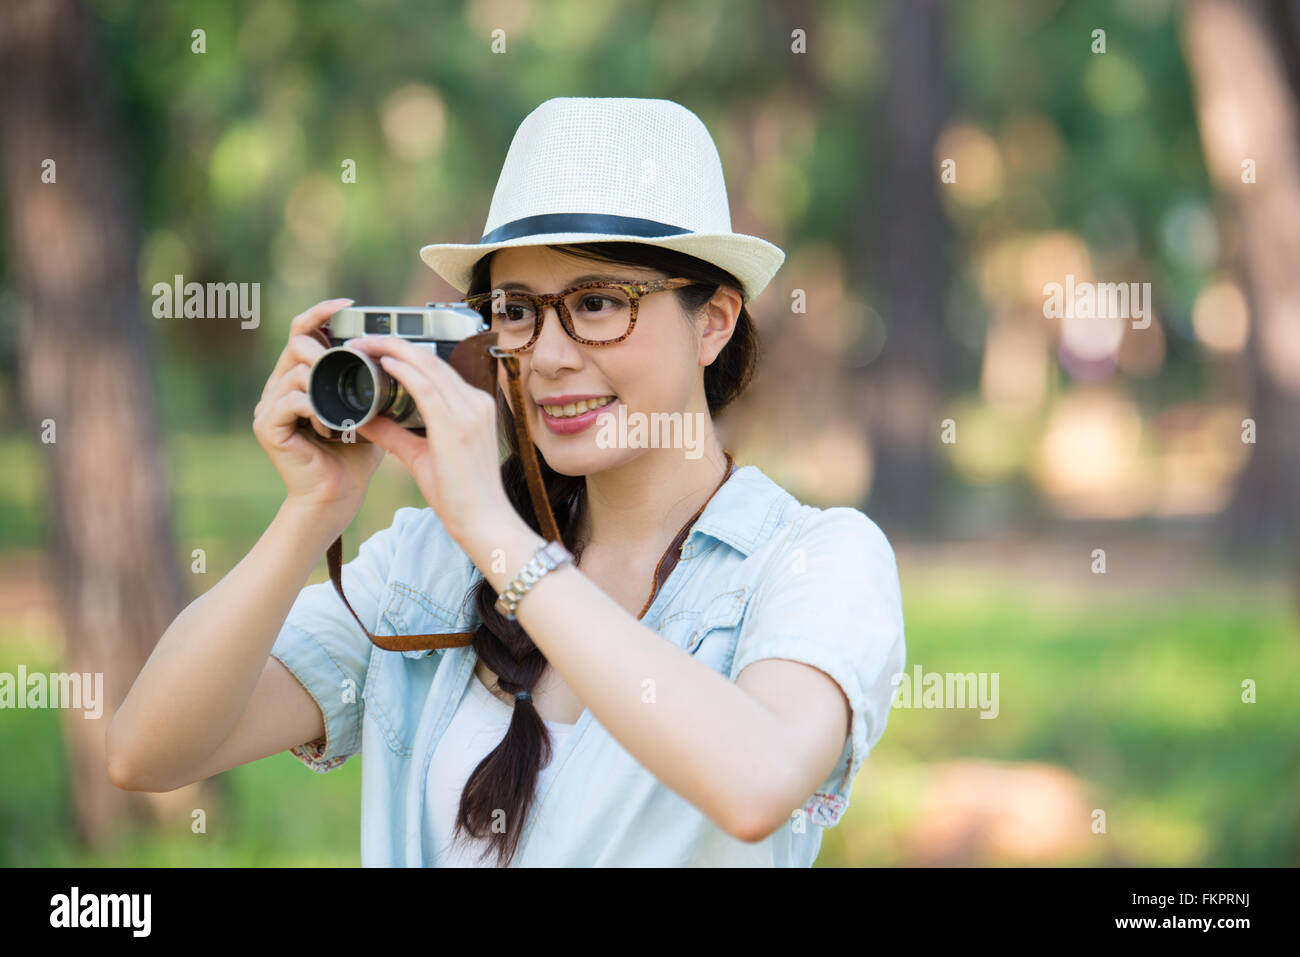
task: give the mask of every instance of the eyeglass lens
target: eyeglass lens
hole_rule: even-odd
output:
[[[574,332],[580,338],[597,342],[604,342],[619,339],[627,332],[632,316],[632,297],[617,285],[581,288],[569,293],[564,300]],[[480,311],[498,334],[497,346],[508,349],[523,347],[532,337],[539,318],[532,297],[519,292],[509,291],[493,297],[480,305]]]

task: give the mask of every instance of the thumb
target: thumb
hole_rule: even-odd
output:
[[[394,455],[409,468],[415,457],[426,447],[427,439],[413,433],[386,416],[380,416],[356,430],[359,434]]]

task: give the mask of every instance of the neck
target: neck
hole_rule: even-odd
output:
[[[711,428],[704,444],[704,453],[697,458],[685,458],[681,449],[648,449],[640,456],[628,463],[587,476],[582,514],[579,519],[579,537],[584,549],[612,549],[625,554],[649,555],[657,559],[683,526],[718,488],[726,472],[726,455]]]

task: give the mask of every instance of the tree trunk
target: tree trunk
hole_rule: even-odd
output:
[[[944,84],[944,10],[939,0],[899,0],[894,7],[885,44],[890,61],[874,149],[881,165],[874,214],[865,216],[858,258],[866,262],[887,329],[882,354],[866,371],[875,475],[868,511],[888,531],[897,526],[916,532],[932,531],[937,525],[936,494],[941,465],[936,452],[940,431],[940,410],[950,371],[949,334],[944,320],[947,228],[938,197],[938,174],[932,154],[948,113]]]
[[[1276,22],[1259,3],[1198,0],[1186,8],[1183,40],[1195,91],[1198,122],[1211,179],[1236,216],[1240,238],[1240,266],[1251,311],[1249,354],[1252,381],[1249,416],[1256,420],[1256,441],[1224,521],[1228,540],[1258,546],[1295,545],[1300,528],[1296,475],[1300,474],[1300,119],[1297,115],[1296,65],[1299,39],[1293,22]],[[1244,182],[1242,163],[1253,160],[1255,182]]]
[[[184,590],[175,558],[166,483],[154,406],[147,331],[141,320],[137,273],[138,238],[129,188],[106,91],[106,79],[94,26],[84,8],[73,0],[8,0],[0,6],[0,138],[7,198],[9,268],[21,299],[19,362],[20,395],[28,427],[46,442],[50,569],[66,639],[66,671],[103,674],[103,716],[88,721],[80,711],[63,711],[77,835],[87,844],[100,848],[129,817],[164,818],[200,805],[196,787],[150,796],[117,790],[107,776],[104,741],[108,724],[157,640],[184,605]],[[42,182],[48,168],[55,181]]]

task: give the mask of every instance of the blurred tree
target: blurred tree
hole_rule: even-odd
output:
[[[1194,81],[1200,131],[1212,181],[1228,200],[1240,237],[1239,259],[1251,308],[1250,356],[1252,371],[1250,414],[1256,421],[1256,442],[1224,521],[1231,538],[1242,544],[1296,546],[1300,533],[1300,504],[1295,477],[1300,473],[1300,116],[1297,111],[1300,32],[1282,4],[1265,5],[1255,0],[1198,0],[1185,8],[1184,39],[1189,68]]]
[[[911,0],[895,4],[883,46],[890,52],[878,135],[879,188],[875,214],[862,216],[861,256],[887,327],[884,349],[867,374],[871,398],[870,421],[875,469],[869,511],[887,529],[899,525],[919,532],[936,528],[936,490],[940,467],[936,450],[940,425],[938,410],[949,384],[950,336],[944,320],[948,226],[939,204],[934,149],[948,112],[943,70],[945,9],[939,0]]]
[[[135,208],[115,134],[97,35],[85,8],[74,0],[13,0],[0,5],[0,140],[6,186],[9,268],[23,303],[18,357],[21,400],[29,427],[42,435],[47,452],[51,569],[66,640],[67,670],[103,674],[103,718],[87,721],[79,711],[64,711],[77,834],[90,845],[100,845],[133,811],[159,813],[197,806],[194,787],[154,796],[118,790],[107,777],[104,731],[158,638],[184,605],[184,592],[175,561],[168,494],[156,420],[148,340],[139,313]]]

